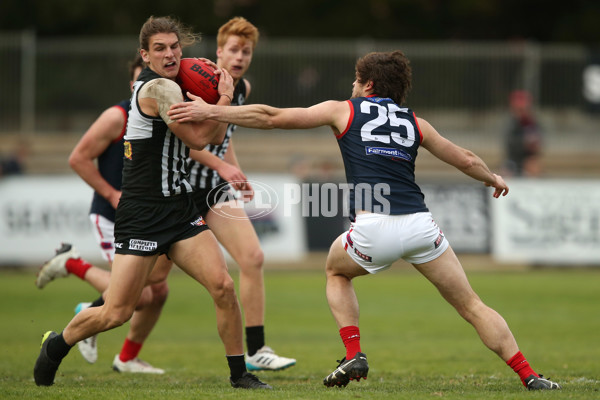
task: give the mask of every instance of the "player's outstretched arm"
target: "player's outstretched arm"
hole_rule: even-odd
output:
[[[491,172],[488,167],[482,159],[472,152],[457,145],[443,137],[425,120],[418,118],[419,127],[423,136],[422,146],[439,159],[455,167],[465,174],[484,183],[486,186],[495,188],[493,195],[497,199],[500,195],[504,196],[508,194],[509,189],[502,177]]]
[[[256,129],[308,129],[323,126],[331,126],[336,130],[344,130],[350,114],[350,108],[347,102],[331,101],[326,101],[307,108],[277,108],[262,104],[257,104],[232,107],[223,107],[209,105],[200,98],[191,94],[187,95],[195,101],[174,104],[168,112],[169,117],[173,120],[182,122],[199,121],[210,119]]]

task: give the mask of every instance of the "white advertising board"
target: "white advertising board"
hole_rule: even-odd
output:
[[[72,243],[83,257],[91,262],[102,262],[88,215],[93,191],[76,175],[54,176],[27,176],[8,177],[0,181],[0,266],[27,265],[41,264],[53,255],[62,242]],[[259,175],[248,178],[263,185],[255,185],[255,200],[243,206],[248,212],[258,216],[252,220],[256,228],[267,260],[298,260],[306,253],[306,244],[303,221],[299,210],[293,209],[290,216],[284,216],[283,207],[275,203],[279,199],[284,199],[284,184],[296,181],[294,177],[286,175]]]
[[[459,184],[419,184],[425,196],[425,202],[437,224],[441,228],[455,252],[460,253],[490,253],[490,220],[488,206],[488,202],[492,195],[491,190],[480,183]]]
[[[62,242],[72,243],[84,257],[92,262],[102,261],[92,230],[92,226],[88,216],[93,191],[82,180],[74,176],[67,175],[50,177],[16,176],[0,180],[0,264],[39,264],[50,258]]]
[[[600,182],[592,180],[572,180],[512,179],[508,182],[511,192],[505,197],[491,202],[493,217],[493,254],[499,261],[537,263],[561,265],[593,264],[600,265]]]
[[[299,184],[298,179],[292,175],[282,174],[246,174],[253,187],[254,191],[254,198],[251,202],[243,205],[247,214],[250,218],[259,237],[266,262],[299,260],[307,253],[307,244],[304,221],[301,215],[301,204],[284,204],[286,199],[286,187]]]

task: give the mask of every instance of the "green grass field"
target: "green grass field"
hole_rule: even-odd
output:
[[[555,392],[527,392],[514,372],[481,344],[474,330],[451,309],[425,279],[408,268],[400,267],[374,276],[359,278],[355,283],[361,306],[362,350],[368,355],[371,368],[367,381],[352,382],[344,389],[323,387],[322,378],[337,366],[336,359],[343,357],[344,349],[326,303],[324,273],[319,270],[295,271],[266,270],[267,302],[266,342],[282,355],[298,358],[297,365],[285,371],[257,373],[261,379],[273,385],[274,391],[249,392],[230,388],[223,348],[216,331],[212,302],[203,288],[179,271],[174,271],[169,279],[171,293],[161,320],[140,354],[142,358],[168,371],[164,376],[149,376],[119,374],[111,370],[112,359],[119,351],[126,332],[126,326],[102,334],[99,339],[99,360],[95,365],[86,364],[75,347],[63,362],[53,387],[38,387],[33,383],[32,372],[42,333],[50,329],[60,331],[70,319],[76,302],[93,300],[97,294],[91,288],[74,277],[53,282],[41,291],[34,286],[34,273],[0,271],[0,399],[238,399],[489,399],[542,398],[589,399],[600,397],[600,324],[599,303],[600,269],[505,271],[471,271],[469,275],[472,285],[486,303],[501,313],[508,322],[523,351],[535,370],[561,383],[564,390]]]

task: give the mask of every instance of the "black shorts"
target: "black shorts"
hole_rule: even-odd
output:
[[[128,254],[144,256],[156,254],[167,254],[172,244],[194,236],[207,229],[208,227],[195,205],[190,195],[181,195],[173,198],[155,201],[151,200],[145,200],[121,199],[116,213],[115,226],[115,245],[117,254]]]
[[[225,182],[213,188],[197,189],[192,193],[193,200],[201,215],[205,218],[211,207],[216,204],[234,199],[233,195],[229,191],[231,186]]]

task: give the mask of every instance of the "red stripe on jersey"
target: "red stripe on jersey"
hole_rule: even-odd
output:
[[[349,100],[346,100],[350,108],[350,114],[347,125],[344,131],[337,135],[336,136],[337,139],[341,139],[348,131],[349,130],[354,117],[354,110],[352,104]]]
[[[423,139],[423,135],[422,133],[416,116],[414,112],[413,111],[413,115],[417,129],[419,133],[420,138],[420,142],[421,144]]]
[[[126,110],[117,104],[116,106],[113,106],[118,109],[123,113],[124,121],[123,127],[119,137],[113,140],[113,143],[118,143],[124,136],[126,132],[127,123],[128,115],[128,110]]]

